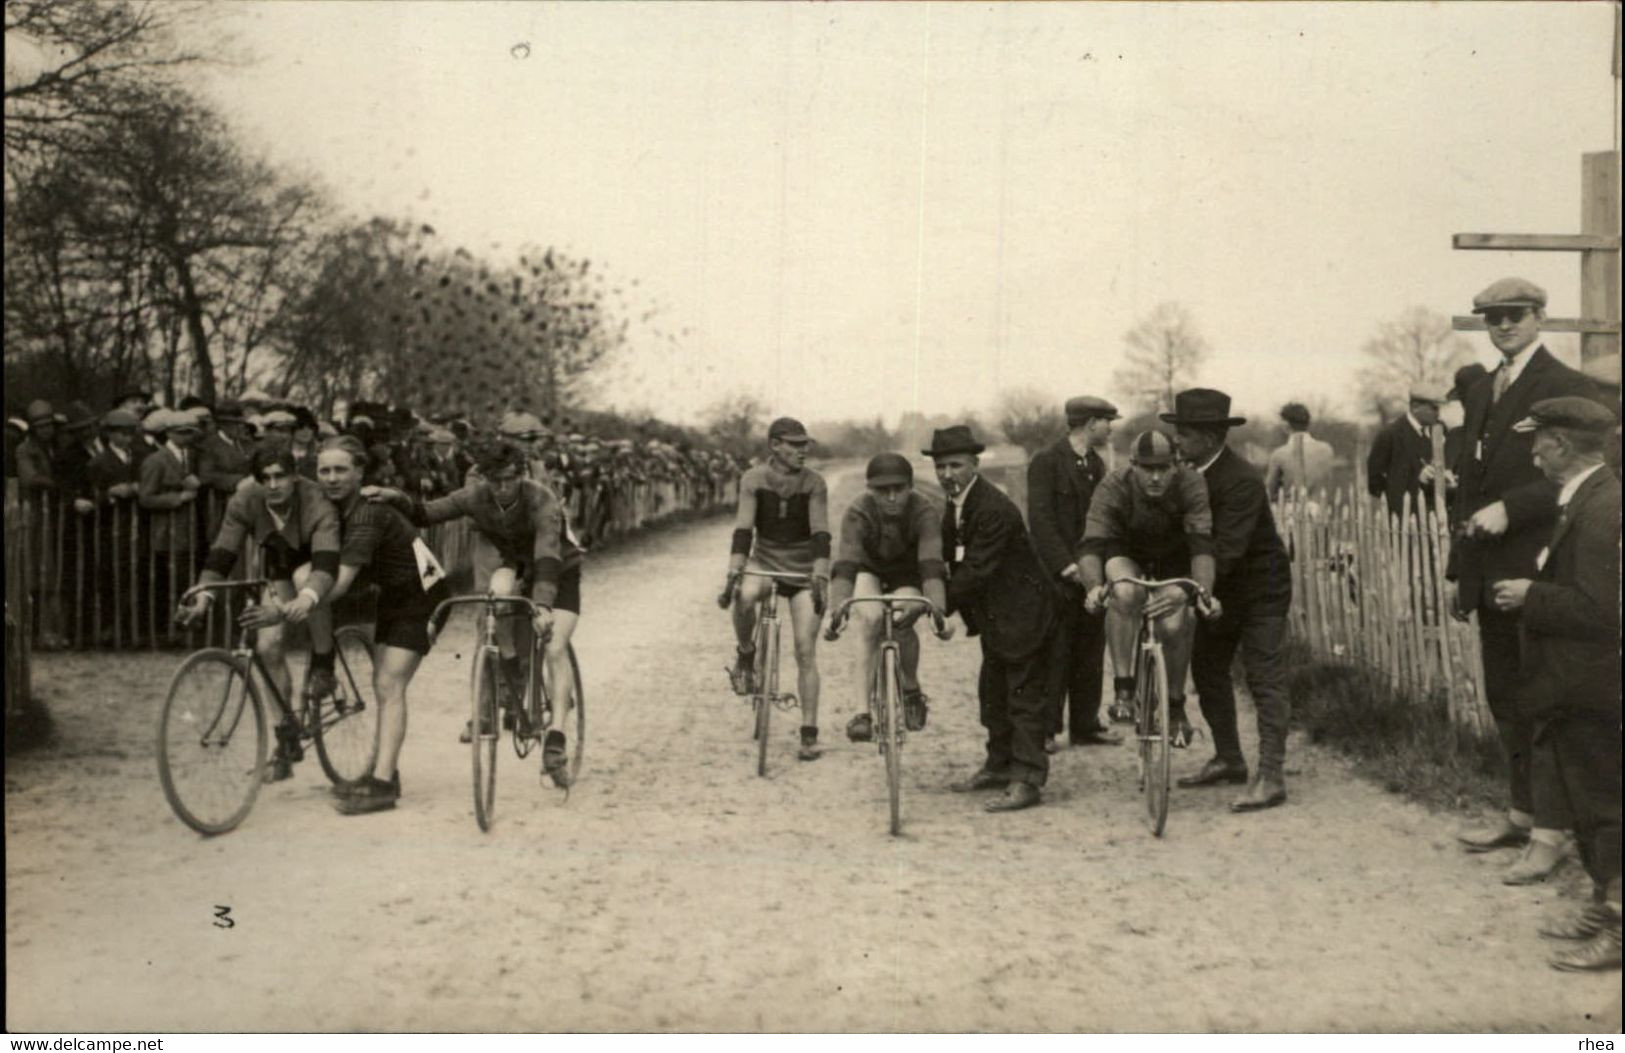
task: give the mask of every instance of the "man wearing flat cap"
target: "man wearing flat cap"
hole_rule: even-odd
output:
[[[1549,774],[1553,793],[1573,822],[1581,859],[1593,883],[1592,903],[1571,917],[1546,924],[1541,933],[1568,945],[1550,960],[1555,969],[1590,972],[1621,967],[1621,785],[1620,568],[1621,491],[1618,481],[1604,466],[1604,449],[1617,421],[1610,410],[1591,399],[1569,396],[1536,401],[1527,417],[1512,425],[1516,433],[1532,435],[1533,461],[1557,490],[1557,517],[1536,557],[1533,577],[1490,582],[1490,603],[1499,611],[1520,613],[1523,638],[1521,711],[1531,722],[1536,769]]]
[[[217,493],[231,495],[249,471],[252,449],[246,438],[246,422],[242,404],[231,400],[221,401],[214,411],[215,428],[200,438],[198,445],[198,477],[203,484]]]
[[[1066,401],[1064,408],[1068,430],[1064,438],[1034,454],[1028,466],[1028,524],[1038,556],[1059,591],[1056,627],[1048,653],[1045,689],[1048,718],[1046,749],[1052,751],[1066,721],[1072,745],[1114,744],[1122,740],[1099,720],[1105,640],[1101,621],[1084,615],[1082,578],[1075,554],[1083,534],[1092,495],[1108,470],[1100,451],[1108,445],[1112,424],[1120,416],[1115,405],[1096,396],[1077,396]]]
[[[48,401],[34,400],[27,408],[28,433],[17,449],[17,468],[19,484],[24,497],[36,497],[43,492],[55,490],[56,486],[54,467],[54,445],[57,428],[54,409]]]
[[[978,687],[981,722],[987,730],[986,758],[978,772],[951,787],[959,793],[1004,787],[1005,794],[984,806],[991,812],[1015,811],[1039,804],[1048,769],[1048,756],[1043,748],[1049,717],[1045,702],[1045,679],[1048,642],[1054,623],[1053,586],[1029,536],[1019,509],[1005,494],[979,476],[979,455],[985,448],[964,424],[934,431],[931,447],[922,452],[934,461],[936,475],[948,501],[942,520],[943,551],[949,561],[948,613],[959,612],[969,635],[980,635],[982,656]]]
[[[1367,486],[1371,497],[1384,497],[1390,518],[1402,515],[1407,495],[1413,516],[1420,509],[1433,507],[1431,488],[1425,486],[1424,474],[1431,478],[1434,435],[1440,427],[1439,410],[1446,397],[1424,385],[1416,385],[1409,393],[1407,412],[1377,431],[1367,458]]]
[[[1199,694],[1202,713],[1212,734],[1216,755],[1195,775],[1177,780],[1184,787],[1209,786],[1246,779],[1246,768],[1238,731],[1231,668],[1238,649],[1242,655],[1248,687],[1255,701],[1259,742],[1257,767],[1245,793],[1230,806],[1233,811],[1246,812],[1273,807],[1287,800],[1283,769],[1290,709],[1283,656],[1292,591],[1288,557],[1275,525],[1260,473],[1226,446],[1227,430],[1246,421],[1230,414],[1230,397],[1219,390],[1196,388],[1177,393],[1173,412],[1159,415],[1174,426],[1180,457],[1203,473],[1213,525],[1214,595],[1224,609],[1218,619],[1198,621],[1191,661],[1192,678]]]
[[[1494,283],[1474,297],[1473,312],[1482,315],[1501,362],[1494,371],[1464,394],[1464,448],[1457,466],[1458,486],[1450,514],[1461,536],[1450,551],[1446,577],[1454,584],[1446,591],[1457,618],[1464,620],[1476,610],[1483,655],[1486,700],[1495,720],[1510,771],[1510,809],[1488,827],[1463,831],[1458,837],[1467,851],[1484,852],[1508,845],[1525,849],[1503,880],[1521,885],[1545,880],[1567,857],[1564,830],[1571,822],[1550,790],[1550,780],[1534,771],[1530,723],[1520,704],[1522,652],[1519,611],[1495,606],[1492,586],[1497,580],[1534,577],[1537,557],[1557,519],[1557,488],[1532,462],[1532,434],[1512,430],[1539,400],[1573,395],[1590,396],[1593,387],[1583,375],[1559,362],[1538,342],[1547,299],[1544,290],[1522,278],[1507,278]]]

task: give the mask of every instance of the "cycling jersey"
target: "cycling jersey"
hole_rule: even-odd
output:
[[[860,571],[875,574],[887,591],[904,586],[920,587],[926,578],[945,579],[941,533],[941,513],[919,494],[910,491],[898,515],[885,515],[874,493],[864,492],[848,509],[842,519],[840,542],[832,577],[852,582]]]
[[[740,493],[753,495],[755,502],[754,537],[750,552],[750,561],[763,569],[776,572],[811,574],[816,559],[827,558],[829,536],[826,481],[815,471],[807,467],[795,472],[785,472],[769,463],[751,467],[740,480]]]
[[[1079,555],[1093,555],[1106,559],[1124,555],[1145,567],[1177,568],[1188,565],[1192,556],[1213,554],[1212,519],[1205,482],[1198,470],[1181,464],[1173,468],[1166,491],[1158,498],[1145,493],[1132,465],[1116,469],[1103,479],[1091,498]]]

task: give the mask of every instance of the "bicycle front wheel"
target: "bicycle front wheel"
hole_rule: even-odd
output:
[[[883,654],[883,666],[881,674],[881,744],[885,760],[890,819],[889,831],[893,837],[901,834],[901,697],[897,650],[888,647]]]
[[[266,720],[260,698],[244,664],[222,648],[197,651],[183,662],[172,680],[160,718],[157,747],[160,780],[167,801],[178,818],[203,835],[216,835],[235,829],[251,811],[261,784],[268,746]]]
[[[370,639],[360,626],[340,627],[335,636],[337,690],[332,698],[312,700],[314,737],[318,758],[325,774],[335,784],[355,782],[373,771],[379,748],[379,711],[373,688],[373,653]]]
[[[1168,811],[1171,769],[1171,752],[1169,742],[1169,705],[1167,676],[1160,649],[1152,646],[1144,651],[1138,681],[1137,728],[1142,760],[1142,785],[1148,827],[1153,835],[1160,837],[1164,831]]]
[[[481,647],[474,660],[471,691],[472,705],[470,733],[475,816],[481,831],[489,831],[494,812],[495,772],[501,728],[496,691],[497,653],[494,647]]]

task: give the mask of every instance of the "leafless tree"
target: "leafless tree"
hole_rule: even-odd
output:
[[[1175,392],[1197,382],[1201,366],[1210,353],[1209,346],[1201,334],[1189,309],[1175,301],[1160,303],[1124,335],[1125,348],[1123,364],[1113,373],[1113,384],[1117,391],[1130,405],[1145,411],[1171,408]]]
[[[1066,433],[1065,418],[1057,407],[1055,397],[1050,393],[1034,388],[1022,388],[1005,391],[999,398],[996,411],[998,427],[1009,441],[1021,447],[1030,455],[1056,441]]]
[[[1388,419],[1404,408],[1410,387],[1420,384],[1435,387],[1441,392],[1448,389],[1454,370],[1472,358],[1472,346],[1465,337],[1453,331],[1450,317],[1421,306],[1413,306],[1394,319],[1379,324],[1376,334],[1361,347],[1367,362],[1356,375],[1362,405],[1374,409],[1379,417]]]

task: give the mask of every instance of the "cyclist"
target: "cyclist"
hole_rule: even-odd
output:
[[[580,615],[582,551],[569,533],[560,501],[551,488],[525,475],[529,453],[517,443],[499,439],[474,450],[476,477],[470,477],[462,489],[428,502],[388,488],[365,488],[363,496],[392,503],[420,527],[467,516],[474,524],[473,560],[476,591],[508,595],[528,594],[538,608],[531,628],[547,643],[546,657],[556,689],[554,727],[546,733],[543,749],[543,769],[558,787],[567,786],[568,775],[566,729],[573,704],[573,678],[567,650]],[[521,710],[526,671],[518,652],[512,608],[498,618],[496,634],[500,653],[498,688],[505,712],[522,722],[528,718]],[[463,742],[471,739],[472,727],[465,728]]]
[[[379,708],[379,754],[373,772],[347,787],[335,787],[339,812],[358,815],[394,807],[401,793],[397,763],[406,732],[406,693],[420,662],[432,644],[428,621],[438,603],[448,595],[444,571],[406,518],[389,504],[364,500],[359,492],[368,463],[368,451],[355,436],[329,437],[318,446],[317,477],[324,494],[340,510],[342,535],[337,577],[328,599],[335,602],[359,582],[378,586],[374,635],[374,690]]]
[[[840,542],[828,599],[834,611],[851,596],[894,594],[927,597],[938,620],[948,608],[941,534],[941,513],[913,489],[913,471],[908,459],[894,452],[873,457],[866,467],[866,492],[856,499],[842,517]],[[905,727],[912,732],[924,729],[929,705],[918,683],[919,639],[913,624],[926,610],[912,603],[895,614],[901,662],[900,674]],[[873,731],[867,691],[873,681],[883,629],[880,610],[862,605],[853,609],[862,631],[863,671],[858,712],[846,726],[851,741],[870,741]],[[824,639],[834,641],[843,629],[845,618],[833,613]],[[946,641],[953,633],[945,625],[937,635]]]
[[[726,589],[735,596],[731,611],[737,639],[737,660],[730,674],[735,693],[748,696],[756,688],[753,682],[756,605],[772,587],[769,579],[740,576],[744,569],[811,576],[811,591],[780,581],[779,592],[788,598],[793,622],[800,702],[803,716],[798,757],[804,761],[817,759],[817,711],[820,680],[816,664],[817,634],[827,598],[830,557],[827,488],[822,476],[804,465],[812,440],[800,422],[787,417],[774,420],[768,431],[769,458],[765,464],[753,466],[741,476]]]
[[[1215,574],[1211,516],[1205,484],[1196,469],[1176,463],[1173,442],[1161,432],[1150,430],[1138,435],[1131,446],[1131,464],[1108,474],[1094,494],[1085,524],[1079,562],[1086,593],[1085,610],[1094,615],[1106,608],[1106,634],[1114,671],[1114,700],[1110,708],[1111,718],[1124,723],[1134,719],[1134,649],[1142,614],[1150,616],[1164,650],[1168,676],[1170,745],[1184,749],[1194,734],[1185,712],[1184,688],[1195,626],[1188,608],[1188,593],[1179,586],[1165,586],[1149,596],[1145,587],[1117,580],[1130,577],[1144,579],[1193,578],[1205,596],[1211,592]],[[1213,601],[1207,617],[1218,617],[1218,603]]]
[[[324,604],[339,570],[340,522],[338,512],[316,484],[298,475],[298,462],[289,443],[275,438],[262,441],[249,453],[250,476],[239,483],[226,504],[219,529],[196,582],[201,585],[225,580],[238,560],[245,540],[252,537],[261,551],[261,576],[269,580],[259,605],[243,613],[243,624],[258,628],[254,645],[283,698],[292,698],[292,674],[280,623],[308,624],[312,643],[308,692],[312,699],[326,698],[335,691],[333,630],[330,610]],[[277,747],[265,779],[274,782],[291,776],[291,763],[303,758],[298,728],[284,722],[276,728]],[[183,626],[205,617],[217,594],[204,591],[177,611],[177,619]]]

